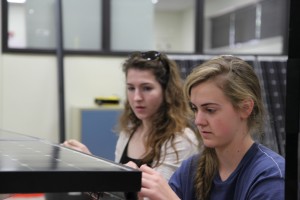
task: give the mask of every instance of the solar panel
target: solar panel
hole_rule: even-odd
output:
[[[93,191],[100,192],[104,191],[109,192],[117,191],[122,192],[136,192],[140,190],[141,186],[141,172],[99,157],[88,155],[45,140],[33,137],[2,130],[0,130],[0,178],[1,182],[0,193],[27,193],[50,192],[91,192]]]

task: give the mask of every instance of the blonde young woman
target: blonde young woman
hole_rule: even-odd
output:
[[[204,200],[208,199],[213,200],[284,200],[285,159],[273,151],[253,140],[252,135],[261,134],[264,112],[259,81],[252,67],[239,58],[231,56],[222,56],[206,62],[194,69],[187,79],[185,85],[185,92],[195,116],[194,121],[199,131],[205,147],[203,153],[192,157],[182,163],[181,167],[175,172],[168,183],[156,172],[144,165],[139,168],[143,171],[142,180],[142,187],[139,197],[147,197],[152,200],[159,199]]]

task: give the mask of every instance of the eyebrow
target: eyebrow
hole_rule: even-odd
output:
[[[206,104],[202,104],[201,106],[205,106],[214,105],[219,105],[216,103],[204,103]]]
[[[144,86],[147,85],[145,86],[149,85],[153,85],[153,83],[147,82],[146,83],[142,83],[138,85]],[[128,85],[134,85],[136,84],[130,83],[125,83]]]
[[[220,105],[216,103],[203,103],[205,104],[201,104],[200,107],[203,107],[211,105],[218,105],[216,106]],[[194,103],[190,102],[190,106],[196,106]]]

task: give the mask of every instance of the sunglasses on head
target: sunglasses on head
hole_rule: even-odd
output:
[[[150,61],[158,59],[160,59],[161,53],[156,51],[147,51],[145,52],[137,51],[130,54],[131,59],[132,58],[135,57],[140,57],[146,60]]]
[[[161,53],[157,51],[148,51],[144,52],[135,52],[130,56],[133,57],[138,56],[148,61],[160,60],[165,67],[167,71],[168,74],[169,72],[169,66],[164,59],[161,58]]]
[[[148,51],[146,52],[140,52],[142,58],[148,60],[157,60],[155,59],[160,58],[161,53],[156,51]]]

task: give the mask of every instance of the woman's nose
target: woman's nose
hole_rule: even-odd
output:
[[[137,101],[141,100],[142,98],[141,92],[138,90],[136,90],[134,94],[134,100]]]
[[[207,124],[207,122],[204,114],[200,111],[199,110],[196,114],[195,112],[195,118],[194,123],[199,126],[202,126]]]

